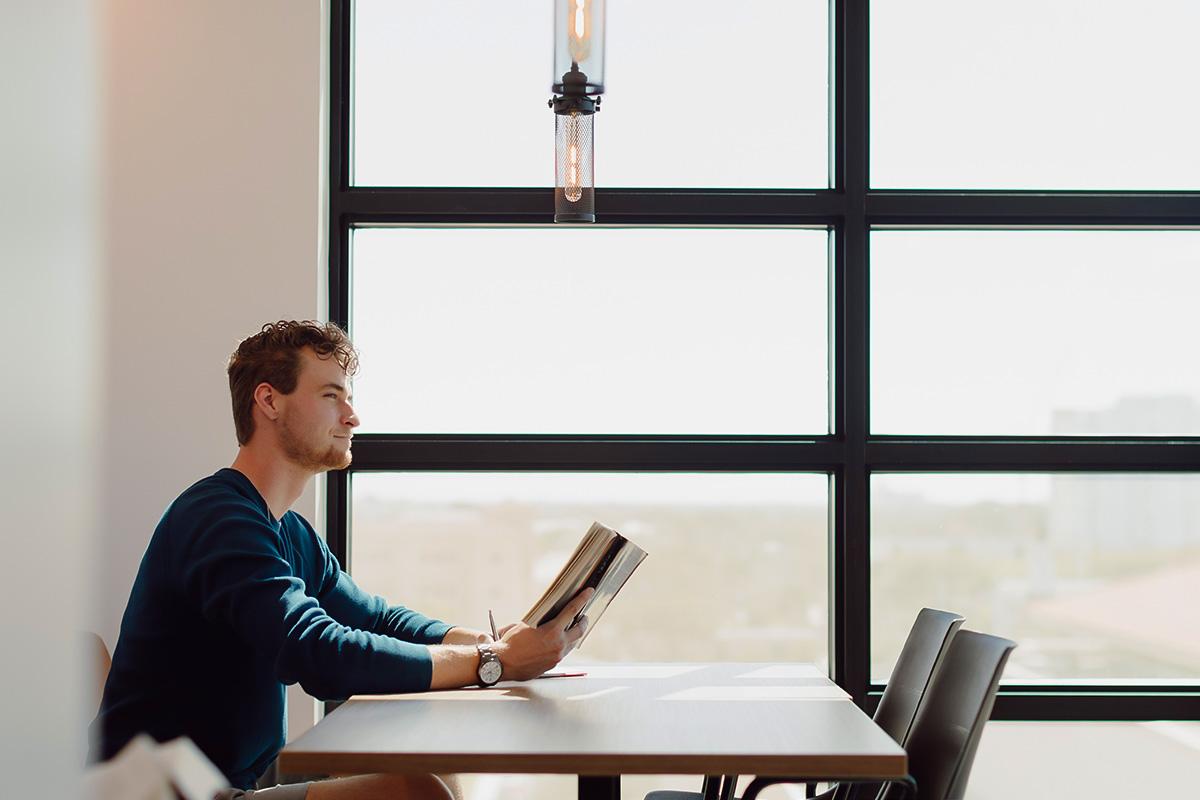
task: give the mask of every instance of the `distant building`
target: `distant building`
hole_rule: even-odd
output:
[[[1200,405],[1195,398],[1184,395],[1165,396],[1133,396],[1120,398],[1115,404],[1105,409],[1086,411],[1061,409],[1052,411],[1051,434],[1056,435],[1164,436],[1168,435],[1185,436],[1200,435]]]
[[[1048,521],[1048,536],[1055,549],[1066,548],[1083,556],[1104,552],[1124,552],[1134,550],[1164,550],[1200,544],[1200,479],[1196,475],[1167,473],[1106,475],[1095,473],[1053,476]],[[1057,410],[1052,413],[1052,433],[1056,435],[1193,435],[1200,433],[1200,403],[1188,396],[1145,396],[1122,398],[1110,408],[1093,411]]]

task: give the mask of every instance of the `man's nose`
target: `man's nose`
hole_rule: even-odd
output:
[[[360,421],[353,407],[349,407],[349,414],[344,419],[344,424],[352,428],[356,428],[360,425]]]

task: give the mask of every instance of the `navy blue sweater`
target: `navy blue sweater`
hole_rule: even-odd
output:
[[[306,520],[291,511],[274,520],[263,498],[243,474],[226,468],[188,488],[165,512],[146,549],[127,605],[99,713],[92,725],[92,761],[110,758],[140,731],[162,741],[183,735],[190,737],[238,788],[250,788],[286,742],[285,684],[297,683],[319,699],[342,699],[352,694],[406,692],[429,689],[433,666],[426,645],[440,643],[451,626],[368,594],[356,586]]]

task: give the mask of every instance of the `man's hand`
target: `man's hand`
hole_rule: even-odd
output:
[[[503,667],[502,680],[528,680],[536,677],[557,665],[582,637],[587,630],[588,620],[583,616],[573,627],[571,623],[594,594],[594,589],[588,587],[575,596],[555,618],[536,628],[520,623],[509,625],[502,629],[501,638],[494,647]]]

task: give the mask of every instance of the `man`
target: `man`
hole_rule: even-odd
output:
[[[301,798],[380,797],[440,800],[453,796],[445,780],[434,776],[368,776],[253,790],[271,779],[274,759],[285,741],[285,684],[296,683],[321,700],[361,693],[409,692],[534,678],[559,662],[585,632],[586,620],[570,625],[589,595],[582,593],[553,621],[534,629],[521,623],[505,626],[498,641],[481,631],[452,626],[362,592],[346,574],[307,521],[289,509],[315,474],[350,465],[352,433],[359,423],[351,404],[349,379],[357,370],[357,355],[345,334],[335,325],[286,321],[269,325],[242,342],[230,358],[228,372],[239,451],[232,466],[194,484],[167,508],[147,547],[127,605],[99,713],[92,726],[93,758],[108,759],[143,730],[161,741],[188,735],[237,787],[224,797]]]

